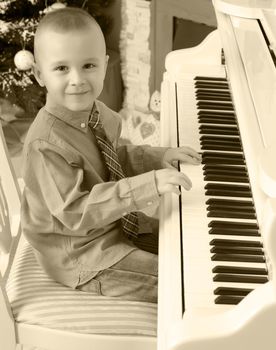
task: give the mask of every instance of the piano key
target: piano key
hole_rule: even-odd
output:
[[[219,145],[212,143],[206,143],[200,147],[202,148],[200,149],[205,150],[218,150],[227,151],[231,151],[235,152],[236,151],[240,151],[240,147],[239,146],[235,146]]]
[[[241,218],[248,219],[254,219],[256,218],[255,213],[241,212],[234,211],[220,210],[209,210],[208,214],[207,212],[207,217],[211,217],[216,218],[220,217],[221,218],[238,218],[243,219]]]
[[[247,183],[249,182],[248,177],[244,177],[231,175],[230,176],[224,175],[214,175],[210,174],[205,176],[204,175],[204,180],[207,181],[224,182],[232,182],[243,183]]]
[[[210,252],[213,253],[237,254],[257,255],[264,255],[263,250],[262,248],[250,247],[242,247],[230,246],[232,247],[226,246],[215,246],[211,248]]]
[[[255,215],[255,210],[253,205],[240,205],[237,203],[231,201],[229,202],[213,203],[212,203],[207,207],[207,211],[214,210],[219,210],[236,211],[238,210],[242,212],[254,213]],[[207,205],[207,202],[206,203]]]
[[[223,125],[235,125],[235,121],[226,119],[218,119],[203,117],[199,117],[198,119],[200,123],[210,124]]]
[[[196,81],[200,80],[215,81],[223,81],[227,82],[227,79],[224,77],[218,77],[202,76],[195,76],[194,79]]]
[[[215,299],[215,303],[218,304],[226,304],[235,305],[239,303],[243,298],[243,296],[237,296],[221,295]]]
[[[215,152],[204,151],[206,152],[202,152],[202,157],[210,156],[213,157],[226,157],[232,159],[240,159],[244,160],[244,157],[242,153],[237,153],[219,152]]]
[[[197,110],[196,113],[197,116],[215,116],[219,117],[232,118],[236,120],[236,116],[234,112],[233,111],[225,110],[218,111],[212,110]],[[196,123],[196,118],[195,121]],[[198,128],[198,125],[197,126]]]
[[[211,256],[211,260],[216,261],[225,261],[248,262],[265,262],[265,258],[264,256],[250,255],[239,254],[229,253],[230,254],[224,253],[215,253],[215,254]]]
[[[233,105],[229,103],[222,103],[216,102],[218,103],[205,102],[201,101],[203,102],[198,102],[198,108],[201,110],[228,110],[232,111],[233,109]]]
[[[232,101],[231,96],[230,94],[218,95],[219,94],[204,93],[200,92],[196,94],[196,99],[202,101]]]
[[[220,210],[228,212],[235,212],[240,211],[238,212],[253,214],[255,215],[255,212],[254,207],[248,208],[250,207],[243,206],[237,207],[233,206],[221,205],[220,206],[214,205],[210,205],[207,207],[207,211],[209,212],[213,210],[214,211],[220,211]]]
[[[241,296],[245,296],[249,294],[253,289],[240,288],[234,287],[219,287],[215,289],[214,292],[215,295],[230,295],[234,296],[236,295]]]
[[[223,164],[242,165],[244,164],[244,160],[242,159],[237,159],[231,158],[224,156],[226,157],[220,157],[206,156],[202,156],[202,164]]]
[[[240,274],[244,274],[263,275],[267,275],[268,273],[267,269],[263,268],[250,267],[230,266],[223,266],[219,265],[219,266],[214,267],[212,271],[214,273],[225,273]]]
[[[208,227],[217,228],[232,229],[237,230],[235,229],[242,230],[258,230],[259,228],[257,223],[253,222],[242,222],[224,221],[226,220],[221,221],[215,220],[211,220],[213,221],[209,222]]]
[[[259,276],[247,275],[227,274],[223,274],[219,273],[221,274],[216,274],[213,278],[214,281],[219,282],[225,282],[252,283],[264,283],[268,282],[268,278],[265,276]]]
[[[254,205],[253,201],[247,200],[241,200],[216,198],[209,198],[206,202],[207,205],[220,205],[225,206],[223,205],[230,206],[246,207],[253,208],[254,206]]]
[[[203,79],[205,80],[197,80],[194,82],[194,86],[197,87],[199,85],[204,84],[212,86],[227,87],[225,88],[229,89],[229,85],[227,81],[213,81],[207,80]]]
[[[210,241],[210,245],[221,246],[219,245],[236,246],[245,246],[250,247],[248,246],[257,247],[263,247],[263,246],[262,242],[258,241],[243,240],[237,239],[213,239]]]
[[[223,235],[228,236],[226,235],[233,236],[260,236],[260,234],[258,230],[242,230],[222,228],[211,228],[208,233],[212,235]]]
[[[199,134],[203,134],[222,135],[227,135],[232,136],[239,135],[239,132],[237,128],[232,126],[223,126],[225,127],[219,126],[214,126],[216,125],[209,126],[208,124],[204,125],[202,123],[199,128]]]
[[[227,172],[228,173],[240,175],[248,175],[246,168],[243,165],[239,166],[235,166],[228,164],[205,164],[203,167],[203,172],[206,173],[216,173],[218,174]]]
[[[227,85],[228,84],[219,83],[215,83],[201,82],[197,82],[195,85],[196,88],[204,88],[215,89],[229,91],[229,89]]]
[[[234,145],[238,145],[237,144],[241,145],[240,139],[239,136],[226,136],[208,135],[201,135],[200,138],[201,143],[209,141],[210,142],[222,143],[223,144],[230,143]]]

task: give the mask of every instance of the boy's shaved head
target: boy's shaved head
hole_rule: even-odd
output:
[[[98,31],[100,36],[102,36],[103,42],[105,42],[103,33],[99,25],[93,17],[86,11],[80,8],[74,7],[68,7],[56,10],[55,10],[45,15],[40,22],[37,27],[34,40],[34,53],[36,60],[39,55],[39,46],[41,37],[48,29],[57,33],[61,33],[73,31],[79,31],[87,29],[91,27]]]

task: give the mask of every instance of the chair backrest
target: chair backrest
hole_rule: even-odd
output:
[[[20,227],[20,190],[9,154],[1,124],[0,127],[0,273],[0,325],[1,349],[2,345],[6,349],[15,349],[16,339],[14,325],[14,320],[6,291],[5,287],[9,272],[15,253],[21,232]]]

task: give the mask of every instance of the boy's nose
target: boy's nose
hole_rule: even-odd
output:
[[[82,73],[77,70],[73,70],[70,72],[69,81],[70,85],[75,86],[84,84],[84,78],[82,74]]]

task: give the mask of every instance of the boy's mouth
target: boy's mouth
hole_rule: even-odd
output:
[[[84,95],[88,93],[90,91],[75,91],[77,92],[72,92],[66,93],[69,95]]]

